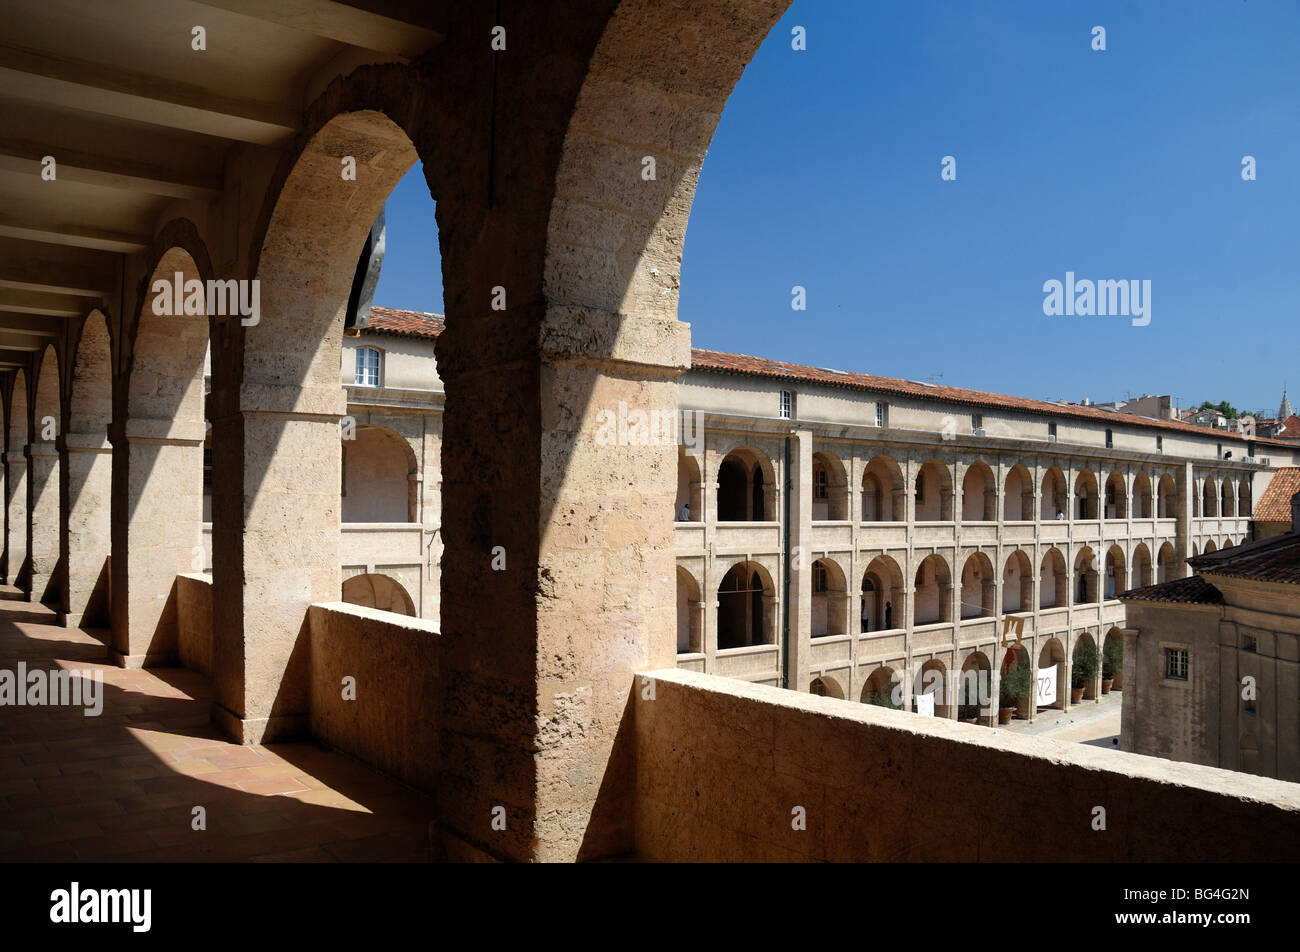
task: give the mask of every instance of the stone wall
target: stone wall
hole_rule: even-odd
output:
[[[633,696],[637,761],[636,848],[641,859],[656,861],[1164,861],[1290,861],[1300,837],[1300,786],[1211,768],[1002,732],[678,670],[664,670],[636,676]],[[1094,830],[1098,806],[1105,809],[1105,830]],[[794,829],[802,807],[806,829]]]
[[[310,724],[312,734],[339,749],[419,789],[433,792],[438,772],[436,689],[439,672],[438,630],[433,622],[340,602],[312,605],[308,612],[310,636]],[[344,678],[354,678],[354,699],[345,698]]]
[[[210,677],[212,669],[212,582],[210,574],[183,574],[176,577],[176,590],[178,626],[178,661],[183,666]]]

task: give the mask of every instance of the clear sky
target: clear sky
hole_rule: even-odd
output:
[[[1112,400],[1144,392],[1173,394],[1182,404],[1225,398],[1241,409],[1277,408],[1283,379],[1300,395],[1300,6],[1291,0],[1058,2],[796,0],[744,74],[725,110],[702,173],[685,246],[679,315],[692,325],[695,346],[1041,398]],[[441,312],[436,245],[427,227],[432,206],[417,166],[390,199],[387,256],[376,303]],[[1135,328],[1128,317],[1045,316],[1043,282],[1078,278],[1151,281],[1151,324]],[[807,288],[807,311],[791,310],[791,287]],[[1257,180],[1242,181],[1242,157],[1256,157]],[[957,180],[941,181],[941,159],[955,157]],[[791,29],[807,30],[807,51],[791,50]],[[1106,51],[1093,51],[1092,28],[1106,27]]]

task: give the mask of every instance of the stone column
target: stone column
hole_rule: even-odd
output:
[[[203,570],[203,501],[202,482],[204,423],[139,417],[115,423],[112,432],[112,524],[111,593],[112,636],[111,655],[120,666],[134,668],[168,663],[175,658],[177,634],[175,580],[178,574]],[[332,487],[337,491],[339,476],[336,471]],[[268,434],[264,447],[275,447]]]
[[[30,572],[26,590],[28,600],[34,602],[59,601],[57,580],[59,545],[59,452],[54,440],[33,440],[28,447],[28,492],[29,502],[28,545]]]
[[[1137,748],[1136,744],[1139,715],[1138,708],[1140,701],[1137,655],[1137,647],[1140,630],[1133,628],[1120,629],[1123,640],[1123,702],[1121,708],[1121,724],[1120,749],[1129,752],[1136,752]]]
[[[789,474],[791,569],[789,596],[790,631],[788,685],[792,689],[805,690],[810,677],[812,589],[812,482],[812,432],[805,430],[795,430],[790,434],[791,448],[791,470]]]
[[[5,459],[7,467],[6,489],[7,493],[7,548],[6,577],[9,584],[20,588],[24,587],[29,574],[27,558],[28,517],[27,462],[24,446],[7,451]]]
[[[108,597],[108,561],[111,550],[112,449],[105,432],[97,434],[68,432],[62,442],[61,478],[62,510],[60,547],[66,568],[66,582],[60,620],[65,627],[108,627],[110,623]]]

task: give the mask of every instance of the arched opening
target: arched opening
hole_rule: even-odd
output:
[[[1248,518],[1253,515],[1253,509],[1251,495],[1251,481],[1249,477],[1243,476],[1238,484],[1237,495],[1237,516]]]
[[[717,633],[719,650],[775,643],[775,590],[766,571],[756,563],[742,562],[731,567],[724,576],[718,588]]]
[[[983,552],[976,552],[969,556],[963,565],[960,609],[962,618],[991,617],[995,614],[996,580],[990,560]]]
[[[350,439],[346,430],[342,442],[342,496],[341,519],[342,523],[408,523],[417,522],[419,466],[414,451],[406,440],[388,427],[377,425],[362,425],[355,428]]]
[[[700,596],[700,588],[696,579],[684,566],[678,565],[676,569],[677,627],[677,654],[701,653],[704,651],[703,635],[703,616],[704,606]]]
[[[844,572],[832,558],[814,560],[812,567],[811,638],[848,634],[849,601]]]
[[[997,502],[996,481],[991,468],[984,462],[978,461],[969,467],[963,479],[962,522],[996,522],[996,506]]]
[[[862,522],[901,522],[905,521],[904,480],[900,467],[892,458],[879,454],[869,462],[864,472],[862,498]]]
[[[966,657],[963,662],[958,685],[958,719],[968,722],[979,722],[981,718],[987,719],[994,713],[993,708],[995,700],[992,693],[992,671],[990,659],[982,651],[974,651]]]
[[[1008,472],[1004,486],[1003,515],[1004,521],[1032,521],[1034,517],[1034,491],[1032,475],[1024,464],[1017,464]]]
[[[1071,674],[1070,687],[1072,691],[1081,689],[1083,701],[1096,699],[1100,659],[1095,641],[1089,633],[1083,631],[1076,640],[1071,655]]]
[[[1075,604],[1086,604],[1098,602],[1098,575],[1095,563],[1095,553],[1090,547],[1085,546],[1077,553],[1074,563],[1075,589]]]
[[[1014,550],[1007,558],[1004,569],[1002,609],[1004,613],[1015,612],[1033,612],[1033,574],[1032,565],[1027,554],[1020,550]]]
[[[1039,654],[1035,700],[1038,711],[1047,708],[1064,710],[1066,706],[1066,694],[1069,684],[1067,674],[1064,648],[1059,640],[1053,636],[1045,643]]]
[[[54,603],[58,608],[62,601],[58,573],[60,534],[60,463],[57,438],[62,419],[59,357],[54,345],[45,348],[38,364],[33,409],[33,429],[30,435],[28,450],[29,535],[28,540],[29,571],[25,588],[31,600]]]
[[[1230,539],[1226,539],[1223,544],[1221,548],[1225,550],[1229,548],[1233,547],[1234,543]]]
[[[889,556],[877,556],[870,562],[863,575],[862,588],[861,631],[866,632],[870,631],[899,630],[903,628],[902,605],[903,576],[898,564]]]
[[[847,476],[843,463],[837,456],[828,452],[818,452],[813,454],[812,467],[813,486],[812,517],[813,521],[842,521],[848,519],[849,499]]]
[[[1211,539],[1206,541],[1203,554],[1209,554],[1217,551],[1217,546],[1213,539]],[[1166,579],[1161,578],[1161,582]]]
[[[1177,494],[1175,481],[1169,474],[1165,473],[1160,476],[1157,488],[1158,518],[1177,518],[1176,503]]]
[[[1154,583],[1150,551],[1145,543],[1139,543],[1134,549],[1131,587],[1135,589],[1149,586]]]
[[[1112,471],[1106,480],[1105,495],[1105,518],[1115,520],[1128,519],[1128,506],[1127,489],[1124,477],[1119,471]]]
[[[846,699],[843,689],[835,678],[825,675],[811,680],[809,692],[814,695],[839,699]]]
[[[403,585],[389,576],[381,574],[362,574],[353,576],[345,580],[342,585],[342,602],[413,617],[417,616],[413,600]]]
[[[1175,565],[1176,560],[1173,545],[1167,541],[1161,547],[1158,553],[1157,564],[1157,583],[1162,583],[1173,580],[1177,577]],[[1207,552],[1211,551],[1210,544],[1207,544]]]
[[[1096,475],[1090,470],[1084,469],[1077,476],[1075,482],[1075,518],[1082,520],[1090,520],[1099,518],[1098,507],[1098,485]]]
[[[1140,519],[1147,519],[1153,517],[1152,490],[1151,479],[1144,470],[1139,470],[1134,480],[1134,496],[1133,503],[1134,517]]]
[[[1068,574],[1063,554],[1057,548],[1051,548],[1044,554],[1040,568],[1040,608],[1066,607],[1068,603]]]
[[[921,467],[917,474],[915,482],[915,521],[951,521],[953,517],[952,510],[952,478],[947,466],[937,460],[930,460]]]
[[[1008,647],[1001,661],[998,700],[999,707],[1013,707],[1015,718],[1024,719],[1029,718],[1030,704],[1035,693],[1037,672],[1031,663],[1028,652],[1020,643]],[[1012,686],[1015,679],[1009,677],[1014,668],[1022,673],[1024,691],[1018,693]]]
[[[28,504],[27,495],[27,455],[29,405],[28,400],[28,379],[24,371],[19,368],[13,379],[9,406],[6,451],[7,532],[6,545],[6,576],[10,584],[23,588],[28,578],[27,549]]]
[[[1112,545],[1106,552],[1104,570],[1105,581],[1104,598],[1109,601],[1125,589],[1126,569],[1126,562],[1124,553],[1120,545]]]
[[[702,522],[704,517],[702,506],[702,483],[699,463],[697,457],[687,453],[684,446],[678,445],[678,470],[677,491],[674,504],[676,522]]]
[[[947,668],[940,659],[932,658],[923,663],[917,672],[914,688],[912,708],[913,712],[922,713],[932,708],[934,716],[944,718],[951,717],[951,711],[947,702],[949,697],[947,682]]]
[[[951,621],[951,573],[947,562],[942,555],[932,554],[922,560],[918,567],[915,578],[914,609],[914,625],[920,625]]]
[[[204,502],[204,444],[207,428],[205,407],[209,328],[206,282],[211,268],[191,226],[184,222],[175,235],[183,244],[165,242],[145,286],[147,291],[128,339],[130,354],[125,407],[125,443],[114,443],[111,609],[114,657],[125,666],[167,663],[176,652],[178,634],[172,590],[177,574],[202,570]],[[338,588],[334,587],[319,600],[336,600]],[[282,579],[268,598],[283,596]],[[299,475],[304,461],[296,459]],[[276,444],[259,447],[263,453]]]
[[[112,449],[107,436],[112,420],[112,366],[111,343],[105,314],[94,309],[82,323],[76,346],[69,397],[69,422],[66,436],[67,516],[61,529],[67,536],[62,545],[67,554],[67,564],[64,611],[68,625],[98,628],[109,627],[109,560],[111,544]]]
[[[893,668],[886,666],[881,666],[874,670],[867,679],[861,692],[861,702],[897,710],[902,710],[902,699],[901,684]]]
[[[1107,692],[1106,681],[1111,681],[1110,690],[1122,690],[1123,684],[1123,657],[1124,651],[1122,634],[1118,628],[1111,628],[1107,633],[1103,641],[1101,661],[1101,674],[1103,694]]]
[[[1220,498],[1219,502],[1221,514],[1225,517],[1234,517],[1236,513],[1236,496],[1231,481],[1225,477],[1220,488]]]
[[[765,521],[775,519],[776,507],[775,491],[776,481],[772,477],[770,461],[756,450],[743,446],[728,453],[721,462],[718,473],[718,521],[724,522]]]
[[[1043,476],[1040,518],[1045,521],[1070,518],[1068,506],[1066,481],[1063,471],[1057,466],[1051,466]]]
[[[1205,518],[1213,518],[1218,516],[1219,493],[1216,483],[1212,478],[1207,477],[1202,484],[1201,499],[1201,515]]]

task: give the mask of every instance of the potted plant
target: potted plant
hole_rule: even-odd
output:
[[[1078,704],[1082,699],[1086,686],[1095,681],[1100,663],[1099,655],[1095,643],[1089,640],[1078,644],[1075,650],[1071,672],[1071,704]]]
[[[901,705],[895,704],[892,697],[893,686],[891,682],[887,682],[881,691],[870,691],[866,696],[864,700],[867,704],[893,709],[900,709]]]
[[[1108,694],[1111,689],[1116,671],[1122,670],[1123,647],[1121,641],[1113,640],[1107,644],[1103,653],[1101,666],[1102,684],[1102,695]]]
[[[1022,661],[1017,661],[1003,672],[1000,681],[999,689],[1001,704],[999,711],[999,724],[1009,724],[1021,703],[1028,697],[1034,682],[1034,677],[1028,666]]]

